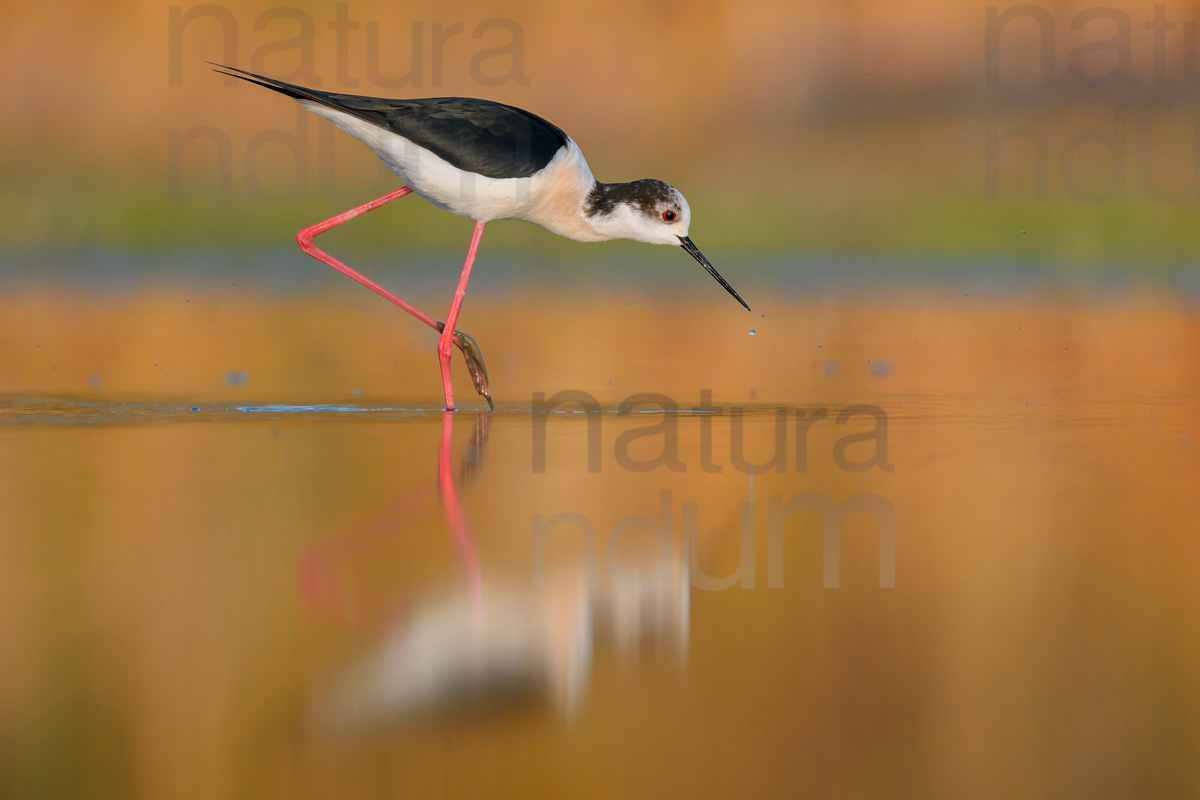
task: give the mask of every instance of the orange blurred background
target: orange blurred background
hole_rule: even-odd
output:
[[[558,123],[580,143],[602,180],[658,175],[679,184],[694,202],[698,226],[729,250],[1014,254],[1078,263],[1104,259],[1171,265],[1195,253],[1196,100],[1200,91],[1194,60],[1199,3],[1109,3],[1098,17],[1087,2],[1046,2],[1030,10],[976,1],[739,3],[706,1],[683,3],[294,3],[79,5],[66,15],[57,4],[10,4],[0,36],[0,66],[13,78],[0,87],[0,101],[12,110],[0,135],[0,236],[18,246],[286,246],[294,229],[394,186],[371,153],[285,99],[213,74],[205,62],[227,63],[330,90],[389,96],[480,95],[527,108]],[[374,248],[416,237],[418,245],[458,249],[462,233],[441,215],[405,210],[395,236],[363,239]],[[553,246],[525,226],[506,226],[493,237],[503,247]]]

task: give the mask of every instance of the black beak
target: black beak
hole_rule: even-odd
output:
[[[677,237],[680,239],[682,248],[694,258],[748,311],[750,311],[750,307],[746,303],[733,288],[716,270],[690,239],[689,237]]]

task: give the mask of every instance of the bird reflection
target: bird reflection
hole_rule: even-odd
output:
[[[591,578],[580,562],[548,564],[543,588],[534,587],[527,570],[505,572],[501,567],[485,573],[460,490],[482,467],[488,439],[491,412],[476,415],[473,439],[456,461],[452,445],[455,413],[445,412],[438,456],[438,493],[461,569],[460,575],[417,596],[406,597],[404,610],[378,631],[374,645],[313,698],[313,720],[320,728],[344,731],[417,719],[428,720],[450,713],[481,712],[514,702],[529,704],[547,701],[567,712],[576,707],[590,674],[593,644],[597,634],[610,636],[621,653],[635,652],[647,638],[666,643],[679,655],[686,653],[689,616],[688,553],[674,553],[665,578],[649,586],[629,586],[605,577]],[[491,543],[523,528],[518,522],[488,518],[485,535]],[[411,496],[390,519],[410,519],[414,509]]]

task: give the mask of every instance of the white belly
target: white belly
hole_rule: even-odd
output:
[[[573,141],[559,151],[547,166],[532,176],[523,178],[489,178],[458,169],[431,151],[417,145],[397,134],[343,112],[309,101],[298,101],[306,108],[330,121],[371,148],[414,192],[436,205],[457,214],[485,222],[500,219],[514,219],[534,222],[558,234],[583,241],[595,240],[580,215],[583,198],[595,182],[580,151]]]

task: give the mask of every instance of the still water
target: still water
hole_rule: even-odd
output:
[[[1200,327],[1194,303],[1162,290],[1089,293],[966,290],[934,283],[863,301],[842,296],[759,297],[751,316],[719,297],[509,290],[468,300],[461,323],[484,347],[498,409],[487,413],[456,354],[459,413],[442,413],[432,334],[368,295],[167,287],[106,293],[23,286],[0,300],[0,793],[5,797],[243,798],[736,796],[740,797],[1117,798],[1195,797],[1200,788],[1200,539]]]

